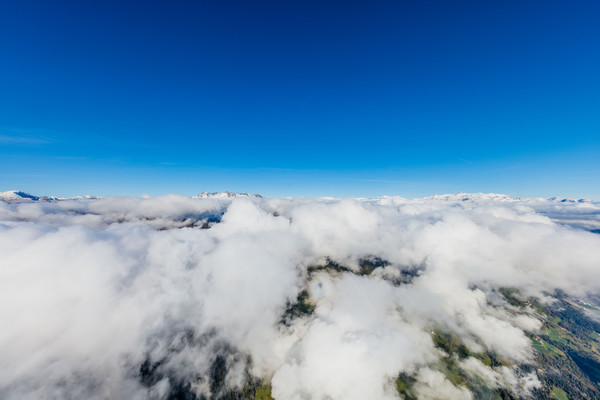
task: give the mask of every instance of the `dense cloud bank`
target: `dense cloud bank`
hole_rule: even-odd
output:
[[[548,302],[556,289],[579,297],[600,290],[600,235],[588,231],[598,228],[598,204],[541,200],[514,201],[491,196],[472,199],[435,198],[410,200],[400,198],[321,200],[243,198],[227,199],[196,199],[172,195],[147,199],[114,197],[100,200],[10,204],[0,201],[0,361],[0,399],[114,398],[164,399],[181,389],[200,398],[219,398],[225,388],[240,388],[249,378],[271,383],[275,399],[399,399],[393,380],[401,373],[412,376],[419,398],[472,398],[467,388],[451,384],[436,366],[444,352],[434,345],[433,337],[440,332],[458,337],[471,353],[490,351],[507,361],[503,366],[487,366],[471,356],[460,361],[461,368],[484,379],[491,387],[504,387],[524,397],[540,384],[532,368],[532,347],[525,333],[537,331],[542,324],[533,309],[511,307],[498,290],[509,287]],[[304,311],[297,307],[298,297],[307,299]]]

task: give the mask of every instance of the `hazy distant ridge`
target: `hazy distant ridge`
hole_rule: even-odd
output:
[[[443,194],[411,199],[414,200],[427,200],[457,202],[492,201],[507,202],[528,201],[538,201],[555,202],[575,204],[594,204],[598,203],[588,199],[574,199],[559,197],[542,198],[530,197],[516,197],[504,194],[490,193],[470,193],[460,192],[453,194]],[[79,200],[88,199],[98,199],[102,197],[90,195],[70,197],[44,196],[37,196],[18,190],[8,190],[10,191],[0,192],[0,200],[8,202],[47,201]],[[222,192],[205,192],[192,196],[195,199],[229,199],[249,197],[250,198],[263,198],[261,194],[256,194],[226,191]],[[410,200],[400,196],[383,196],[376,198],[356,198],[356,200],[363,201],[371,201],[375,199],[387,199]]]

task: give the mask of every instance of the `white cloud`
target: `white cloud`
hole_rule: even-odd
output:
[[[440,355],[431,338],[431,330],[444,329],[460,337],[473,352],[488,349],[518,363],[531,362],[531,343],[525,334],[541,327],[532,310],[512,311],[496,297],[494,290],[507,285],[528,294],[541,296],[556,289],[577,295],[600,290],[600,236],[554,221],[582,220],[597,213],[596,205],[588,203],[555,203],[487,198],[469,202],[434,199],[312,200],[243,198],[234,200],[196,199],[172,195],[153,198],[108,198],[99,200],[12,204],[0,203],[0,359],[0,397],[9,399],[36,398],[165,398],[173,385],[190,381],[197,393],[211,391],[208,377],[215,358],[224,357],[231,368],[225,381],[234,387],[242,381],[247,355],[252,359],[251,373],[271,381],[276,399],[333,398],[398,398],[392,381],[401,371],[415,374],[417,392],[425,398],[445,393],[447,397],[470,398],[467,388],[454,386],[432,367]],[[477,372],[492,384],[508,386],[511,378],[524,393],[539,384],[535,375],[517,378],[512,370],[492,370],[469,358],[462,367]],[[328,258],[358,271],[360,259],[377,256],[389,263],[369,276],[321,272],[309,274],[307,268]],[[316,307],[315,314],[294,319],[287,327],[280,323],[287,306],[303,288],[310,288]],[[144,362],[155,374],[145,378],[139,374]]]

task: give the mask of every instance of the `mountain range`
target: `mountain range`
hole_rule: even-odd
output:
[[[483,201],[488,200],[505,202],[528,201],[540,201],[575,204],[596,203],[588,199],[573,199],[560,197],[540,198],[523,198],[511,196],[503,194],[489,193],[470,193],[460,192],[453,194],[444,194],[431,196],[422,198],[422,200],[434,200],[454,202],[464,202]],[[92,200],[99,199],[102,197],[89,195],[70,197],[46,196],[36,196],[20,190],[10,190],[8,191],[0,192],[0,200],[11,203],[24,202],[40,202],[74,200]],[[257,198],[262,198],[263,196],[259,194],[242,193],[226,191],[222,192],[207,192],[205,191],[191,197],[199,199],[231,199],[244,197]],[[390,198],[399,199],[405,199],[397,196],[385,196],[378,199]],[[359,200],[369,200],[360,198]]]

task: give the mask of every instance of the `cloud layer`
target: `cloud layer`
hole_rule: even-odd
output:
[[[360,199],[195,199],[171,195],[153,198],[108,198],[99,200],[11,204],[0,202],[0,368],[0,397],[5,399],[108,398],[165,399],[180,387],[199,397],[219,397],[224,389],[214,384],[220,364],[227,366],[219,381],[224,388],[235,389],[251,378],[271,383],[275,399],[399,399],[393,380],[401,373],[412,376],[420,398],[472,398],[468,389],[453,384],[436,368],[444,352],[433,344],[438,331],[458,337],[471,353],[490,351],[508,361],[506,366],[491,368],[471,357],[461,361],[463,369],[479,376],[494,387],[505,387],[525,395],[539,384],[534,372],[522,369],[533,360],[527,332],[534,332],[542,325],[533,310],[512,308],[497,290],[509,287],[544,300],[557,289],[576,296],[600,290],[600,236],[584,229],[594,229],[600,214],[597,204],[537,200],[507,201],[492,196],[465,200],[436,198],[409,200],[400,198]],[[302,292],[307,291],[312,312],[288,314]]]

